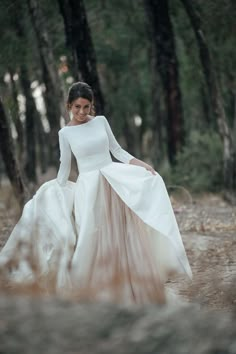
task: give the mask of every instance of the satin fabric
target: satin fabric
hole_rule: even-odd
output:
[[[80,298],[84,298],[137,303],[164,301],[164,284],[170,273],[177,272],[185,273],[191,278],[192,274],[175,217],[164,182],[159,174],[153,175],[143,167],[128,164],[133,156],[121,148],[114,136],[108,122],[104,116],[97,116],[93,120],[79,126],[66,127],[60,130],[59,135],[61,158],[61,165],[56,179],[43,184],[32,199],[25,206],[21,218],[15,227],[8,241],[0,254],[0,264],[5,265],[18,251],[18,265],[11,273],[11,279],[21,282],[34,279],[35,274],[39,277],[53,275],[56,292],[76,291]],[[78,163],[79,174],[76,184],[68,180],[72,151]],[[118,159],[124,163],[113,162],[109,151]]]

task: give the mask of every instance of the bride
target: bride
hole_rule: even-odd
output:
[[[11,282],[24,283],[44,280],[45,290],[53,284],[58,293],[74,292],[79,298],[137,303],[157,302],[161,303],[165,302],[165,282],[170,274],[181,271],[191,277],[191,271],[167,191],[161,176],[149,165],[126,152],[117,142],[106,118],[92,115],[93,101],[93,92],[89,85],[81,81],[73,84],[69,90],[67,104],[71,119],[70,123],[59,131],[60,157],[60,167],[56,179],[44,183],[29,202],[25,206],[21,217],[12,232],[5,246],[0,253],[0,266],[9,269],[8,276]],[[75,183],[68,180],[70,172],[72,152],[76,158],[79,174]],[[15,256],[17,260],[10,268],[11,261]],[[110,153],[119,161],[113,163]]]

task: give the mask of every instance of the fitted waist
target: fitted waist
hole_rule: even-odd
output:
[[[111,163],[112,161],[110,154],[106,154],[102,153],[104,154],[97,154],[86,156],[86,158],[82,159],[80,157],[79,161],[77,161],[79,173],[83,173],[88,172],[102,168]]]

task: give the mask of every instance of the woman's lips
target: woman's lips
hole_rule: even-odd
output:
[[[86,118],[86,115],[77,115],[78,120],[79,119],[83,119],[82,120]]]

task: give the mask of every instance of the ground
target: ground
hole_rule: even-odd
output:
[[[236,277],[236,207],[230,205],[219,195],[205,194],[190,200],[181,202],[172,198],[172,201],[185,246],[193,272],[193,282],[177,281],[170,283],[171,288],[178,289],[179,293],[189,301],[196,301],[203,306],[218,309],[230,310],[236,307],[236,291],[235,287]]]
[[[198,302],[202,307],[206,307],[230,311],[236,308],[236,292],[235,288],[236,274],[236,207],[232,206],[225,202],[221,195],[205,194],[194,196],[184,190],[182,194],[171,193],[171,199],[183,239],[186,250],[193,272],[193,281],[188,281],[181,277],[173,281],[169,281],[167,286],[179,294],[181,298],[189,302]],[[16,203],[8,188],[4,185],[0,189],[0,248],[4,245],[19,215],[19,209],[15,207]]]

